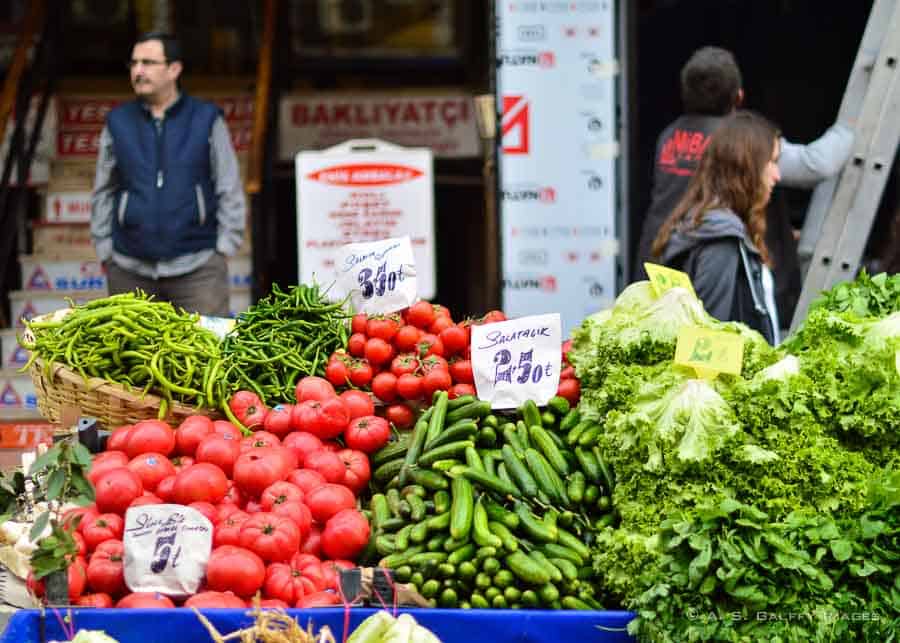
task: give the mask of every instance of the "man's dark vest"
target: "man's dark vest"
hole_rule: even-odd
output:
[[[132,101],[117,107],[109,113],[106,124],[112,138],[120,189],[116,195],[113,222],[114,249],[123,255],[149,260],[169,259],[205,249],[215,248],[217,233],[217,199],[211,177],[210,154],[210,138],[213,125],[220,112],[214,104],[182,95],[166,112],[158,128],[151,114],[139,101]]]

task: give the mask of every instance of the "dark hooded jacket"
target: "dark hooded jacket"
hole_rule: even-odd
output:
[[[658,262],[689,274],[695,291],[708,312],[719,320],[741,322],[761,333],[770,343],[774,343],[776,335],[772,318],[766,306],[762,275],[763,265],[759,251],[748,236],[745,225],[733,211],[724,208],[708,211],[699,226],[690,230],[685,223],[675,228]]]

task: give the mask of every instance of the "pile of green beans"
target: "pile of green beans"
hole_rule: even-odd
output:
[[[220,342],[215,334],[197,326],[199,316],[178,311],[169,303],[154,301],[140,290],[95,300],[82,305],[72,305],[72,311],[62,319],[26,322],[34,337],[34,342],[24,347],[32,352],[30,361],[22,370],[28,369],[36,358],[44,360],[48,378],[53,361],[59,363],[87,378],[96,377],[133,389],[140,389],[141,395],[151,392],[163,398],[158,417],[164,418],[173,401],[198,407],[220,407],[224,402],[225,388],[214,381],[213,367],[220,362]]]
[[[331,303],[317,285],[294,285],[284,292],[274,283],[270,294],[263,298],[239,316],[235,326],[222,342],[222,362],[217,370],[223,374],[228,394],[240,389],[255,391],[268,405],[294,401],[294,391],[298,378],[309,375],[323,375],[328,358],[336,349],[346,347],[349,334],[345,302]]]

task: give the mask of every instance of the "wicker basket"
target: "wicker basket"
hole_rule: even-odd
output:
[[[86,381],[81,375],[58,363],[52,363],[48,377],[43,360],[36,359],[30,368],[30,374],[34,384],[38,408],[45,419],[56,425],[69,421],[73,412],[77,415],[96,418],[103,428],[112,429],[125,424],[133,424],[144,419],[157,419],[160,410],[161,398],[151,394],[140,396],[140,391],[130,392],[124,386],[113,384],[101,378],[90,378]],[[198,409],[173,402],[168,408],[165,421],[175,426],[188,416],[201,414],[216,419],[224,417],[217,411],[209,409]]]

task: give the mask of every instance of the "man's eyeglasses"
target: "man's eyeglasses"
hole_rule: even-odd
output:
[[[141,59],[133,59],[126,62],[127,69],[132,69],[140,64],[145,67],[150,67],[158,65],[166,65],[167,61],[163,60]]]

